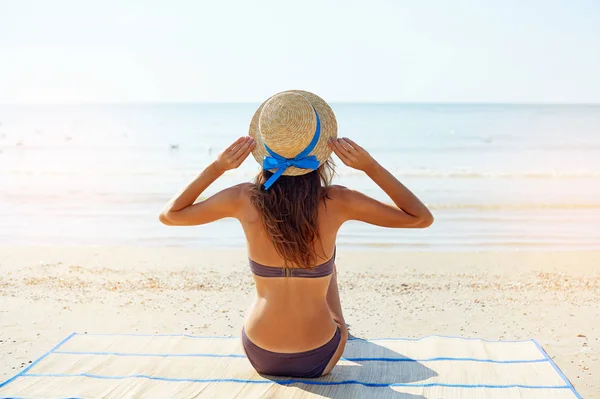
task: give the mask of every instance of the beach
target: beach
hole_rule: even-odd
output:
[[[600,156],[600,105],[446,104],[345,104],[331,104],[339,121],[339,133],[361,144],[429,207],[436,220],[428,229],[386,229],[350,221],[341,228],[337,238],[339,280],[342,304],[352,334],[362,338],[419,337],[435,334],[502,340],[537,339],[585,398],[600,398],[600,234]],[[239,336],[245,312],[254,294],[243,233],[236,219],[226,219],[204,226],[174,228],[159,224],[158,215],[165,203],[215,158],[220,150],[245,133],[257,104],[217,104],[185,104],[0,106],[0,319],[0,380],[13,376],[72,332],[219,335]],[[389,203],[384,193],[363,174],[338,162],[334,181]],[[230,185],[251,181],[260,167],[251,158],[235,170],[227,172],[201,195],[201,200]]]
[[[553,251],[411,252],[338,250],[337,262],[341,300],[351,335],[364,338],[399,337],[420,337],[434,334],[502,340],[537,339],[584,398],[600,398],[600,268],[600,251]],[[0,252],[0,381],[17,373],[72,332],[87,333],[182,333],[198,335],[239,335],[245,311],[255,294],[245,250],[198,250],[183,248],[24,246],[1,246]]]

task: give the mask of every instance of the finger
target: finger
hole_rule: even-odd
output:
[[[349,160],[347,151],[346,151],[336,140],[332,141],[333,149],[334,153],[341,159],[344,164],[347,164],[351,161]]]
[[[226,151],[230,151],[232,152],[236,151],[239,146],[240,145],[244,143],[249,137],[247,136],[243,136],[239,138],[236,141],[228,147]]]
[[[334,140],[330,140],[328,143],[328,144],[334,153],[340,157],[340,150],[336,141]]]
[[[232,155],[234,159],[238,158],[247,151],[254,142],[252,139],[250,139],[238,145],[237,149],[236,150]]]
[[[349,166],[351,166],[355,164],[357,160],[357,158],[355,155],[355,150],[350,147],[348,143],[346,143],[342,140],[338,140],[338,145],[340,149],[340,151],[344,159],[344,163]]]
[[[349,153],[355,150],[354,149],[348,142],[347,142],[343,139],[339,138],[341,139],[337,139],[338,143]]]
[[[235,158],[236,160],[240,160],[242,162],[254,149],[256,145],[256,144],[253,140],[249,142],[247,146],[244,146],[244,148],[240,149],[240,152],[236,153]]]
[[[364,148],[363,148],[352,140],[348,138],[344,137],[343,139],[347,142],[355,149],[360,151],[364,151]]]
[[[343,154],[347,161],[348,161],[352,164],[356,162],[357,160],[356,153],[354,149],[349,150],[345,149],[343,150]]]
[[[334,151],[338,156],[342,153],[344,154],[347,152],[336,139],[335,139],[331,141],[332,148]]]
[[[229,152],[228,155],[233,159],[234,159],[238,156],[239,152],[244,150],[246,143],[246,141],[245,141],[241,143],[240,143]]]
[[[241,137],[238,139],[232,144],[228,147],[227,148],[224,152],[230,153],[234,153],[238,149],[240,145],[244,143],[245,139],[244,137]]]
[[[255,148],[256,144],[254,141],[239,157],[234,160],[234,163],[236,168],[240,166],[247,158],[254,148]]]
[[[337,138],[332,140],[333,145],[340,150],[345,151],[343,152],[348,152],[348,149],[342,144],[341,139]]]
[[[328,144],[329,148],[339,157],[338,153],[339,151],[336,147],[334,141],[330,140],[329,139]]]
[[[249,142],[245,142],[240,144],[232,151],[231,156],[232,160],[235,160],[241,156],[246,150],[250,144]]]
[[[344,139],[341,139],[340,141],[342,145],[343,145],[347,152],[347,156],[353,161],[357,161],[358,151],[357,149],[351,146],[351,144]]]

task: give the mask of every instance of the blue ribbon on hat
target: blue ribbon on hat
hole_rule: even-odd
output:
[[[283,174],[288,167],[293,166],[297,168],[316,170],[320,165],[320,163],[314,155],[309,156],[308,154],[316,147],[320,137],[320,120],[318,114],[315,109],[316,121],[316,130],[312,140],[305,149],[293,158],[286,158],[276,153],[267,146],[265,142],[264,146],[270,155],[263,158],[263,169],[268,170],[277,169],[274,173],[264,184],[265,190],[269,189],[272,184]]]

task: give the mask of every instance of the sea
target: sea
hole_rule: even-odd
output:
[[[430,208],[436,220],[428,229],[388,229],[351,221],[342,226],[337,246],[348,249],[386,251],[453,251],[600,250],[600,105],[472,104],[382,104],[332,103],[341,136],[350,137],[365,148]],[[249,122],[258,104],[187,104],[87,105],[0,105],[0,245],[65,246],[133,246],[206,248],[245,248],[244,234],[236,219],[225,219],[205,226],[169,227],[159,223],[158,214],[167,201],[207,166],[223,148],[240,136],[247,135]],[[364,173],[348,168],[336,159],[337,173],[333,183],[359,190],[382,201],[391,201]],[[206,190],[204,198],[228,186],[252,180],[260,168],[251,156],[240,168],[227,173]]]

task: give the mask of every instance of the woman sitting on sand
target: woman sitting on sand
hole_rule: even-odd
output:
[[[249,308],[242,331],[243,348],[250,362],[260,374],[310,378],[329,374],[342,355],[348,335],[339,299],[335,265],[336,237],[340,226],[350,219],[385,227],[423,228],[432,224],[433,217],[425,205],[361,147],[348,138],[337,139],[337,125],[333,111],[325,101],[312,93],[294,90],[276,94],[263,103],[255,113],[250,125],[249,137],[241,137],[230,146],[192,182],[169,202],[160,215],[161,222],[168,225],[198,225],[229,217],[238,219],[245,233],[250,262],[257,293],[255,301]],[[359,192],[330,184],[333,173],[331,151],[335,152],[345,165],[365,172],[394,202],[395,206],[384,204]],[[223,190],[201,202],[193,204],[204,190],[226,171],[239,167],[251,152],[262,168],[254,183],[243,183]]]

